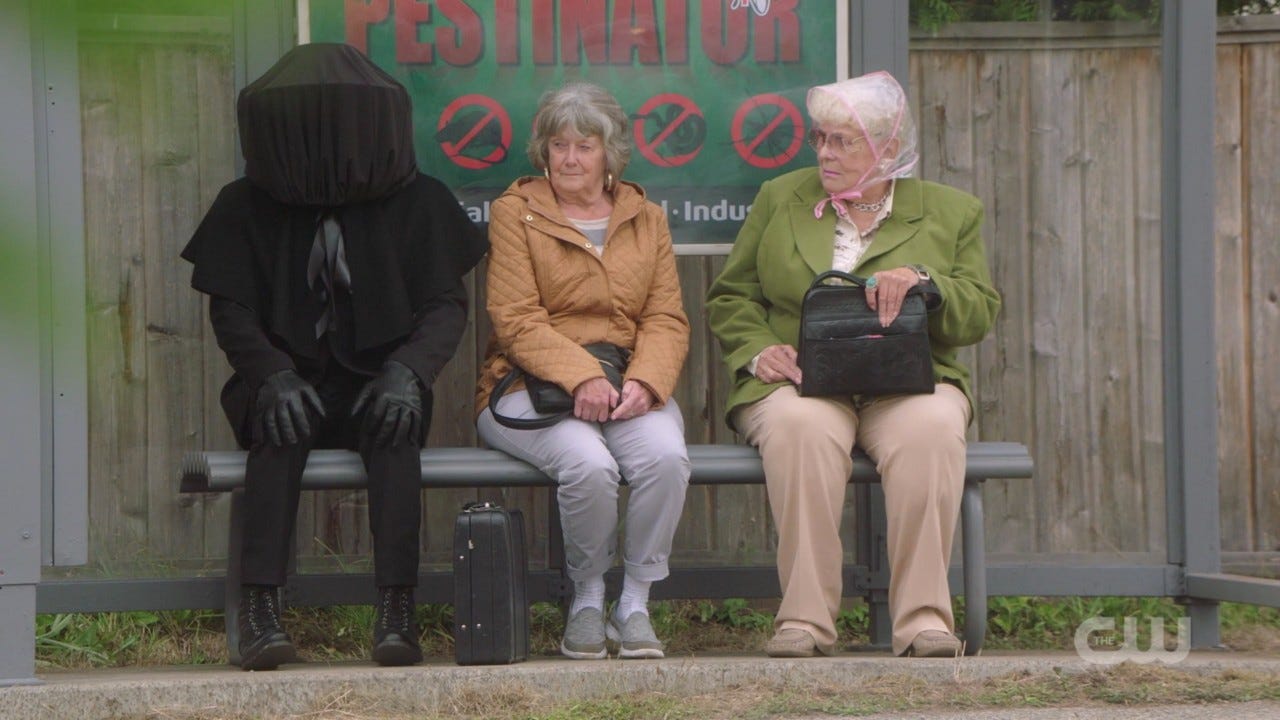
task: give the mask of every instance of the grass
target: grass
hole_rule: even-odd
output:
[[[1145,646],[1149,633],[1149,618],[1163,618],[1167,636],[1176,632],[1177,618],[1184,615],[1181,607],[1169,599],[1112,597],[1078,598],[1064,598],[1047,601],[1036,597],[990,597],[988,613],[989,636],[985,647],[992,649],[1073,649],[1074,632],[1084,619],[1092,617],[1116,618],[1118,628],[1123,626],[1119,618],[1134,616],[1138,618],[1139,641]],[[1241,620],[1246,609],[1253,606],[1222,604],[1220,613],[1223,627],[1244,625]],[[1254,616],[1259,623],[1269,618],[1274,627],[1280,628],[1280,617],[1273,609],[1270,618],[1264,615]]]
[[[78,668],[173,664],[212,664],[225,662],[222,614],[211,611],[168,611],[155,612],[43,614],[36,617],[35,644],[37,665],[43,668],[56,667]]]
[[[114,613],[38,615],[36,631],[37,663],[43,668],[74,668],[187,664],[219,664],[225,662],[222,614],[212,610]],[[992,597],[989,605],[987,650],[1071,650],[1076,629],[1085,618],[1137,616],[1142,646],[1146,644],[1150,617],[1165,618],[1166,637],[1172,639],[1182,608],[1169,599],[1113,597],[1049,599],[1026,597]],[[655,628],[671,654],[757,652],[773,630],[770,604],[730,599],[717,603],[704,600],[653,603],[651,611]],[[367,658],[374,614],[371,606],[338,606],[326,608],[289,608],[285,623],[306,661],[334,661]],[[1280,609],[1224,602],[1219,610],[1224,644],[1236,650],[1280,652]],[[451,656],[453,608],[448,605],[419,605],[417,618],[427,656]],[[562,612],[554,605],[539,602],[530,608],[531,652],[535,655],[555,655],[563,628]],[[854,602],[840,613],[837,624],[844,646],[867,643],[868,607]],[[957,625],[963,624],[963,602],[957,599]]]

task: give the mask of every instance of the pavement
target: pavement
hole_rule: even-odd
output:
[[[244,672],[226,665],[97,670],[86,672],[54,671],[37,673],[42,684],[0,688],[0,717],[4,720],[112,720],[244,717],[261,718],[368,718],[468,714],[499,708],[512,698],[545,700],[547,707],[570,700],[602,699],[635,693],[653,693],[676,698],[749,688],[756,692],[783,692],[805,687],[868,684],[884,676],[911,677],[930,683],[962,683],[1018,673],[1076,675],[1098,667],[1069,652],[993,652],[979,657],[951,659],[904,659],[883,654],[849,653],[832,658],[774,659],[758,655],[718,655],[674,657],[661,660],[610,660],[589,662],[544,657],[509,666],[457,666],[448,659],[434,659],[410,668],[380,668],[368,663],[295,664],[270,672]],[[928,711],[868,716],[875,718],[1039,719],[1056,718],[1216,718],[1280,718],[1280,701],[1195,705],[1123,707],[1114,705],[1076,708],[1012,708],[976,711]],[[1280,685],[1280,655],[1196,651],[1170,667],[1196,675],[1213,675],[1227,671],[1272,675]]]

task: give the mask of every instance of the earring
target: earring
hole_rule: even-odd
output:
[[[604,188],[607,191],[612,191],[615,185],[614,177],[612,172],[607,172]]]
[[[544,166],[544,175],[547,180],[550,181],[550,175],[549,166]]]

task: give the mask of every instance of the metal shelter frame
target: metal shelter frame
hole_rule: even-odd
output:
[[[39,581],[41,565],[85,562],[87,530],[86,368],[83,302],[61,302],[47,287],[54,267],[83,290],[83,211],[75,31],[42,21],[74,9],[75,0],[0,0],[0,188],[0,422],[0,686],[34,683],[35,612],[221,608],[222,580],[215,578]],[[1216,23],[1214,4],[1198,0],[1165,0],[1162,10],[1162,259],[1167,555],[1164,564],[996,564],[989,566],[988,587],[991,595],[1091,596],[1102,595],[1177,597],[1188,605],[1194,648],[1218,646],[1218,603],[1223,600],[1280,606],[1280,581],[1222,574],[1220,558],[1213,294],[1213,175],[1202,168],[1212,168]],[[885,67],[907,85],[908,0],[847,0],[850,74]],[[233,0],[238,86],[263,71],[294,42],[295,0]],[[343,598],[341,587],[314,587],[308,593],[319,599]]]

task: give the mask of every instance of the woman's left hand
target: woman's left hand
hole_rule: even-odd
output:
[[[640,382],[633,380],[626,380],[623,386],[621,394],[621,400],[610,416],[610,420],[626,420],[641,416],[646,413],[654,406],[656,399],[650,391]]]
[[[876,272],[872,276],[875,280],[874,287],[866,287],[866,300],[870,309],[877,311],[882,326],[887,327],[894,321],[900,312],[906,295],[909,289],[919,283],[919,275],[912,268],[900,267],[891,270]]]
[[[590,422],[605,422],[609,417],[611,409],[617,406],[620,398],[619,393],[605,377],[595,377],[582,383],[576,387],[573,394],[574,402],[574,416],[579,419]]]

